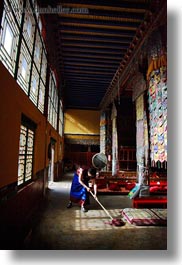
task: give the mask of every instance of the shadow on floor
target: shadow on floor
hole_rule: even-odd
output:
[[[51,183],[49,186],[46,202],[39,213],[38,222],[26,239],[23,247],[24,249],[45,250],[127,250],[167,250],[167,227],[159,227],[155,226],[145,227],[137,227],[127,223],[121,227],[112,226],[108,224],[109,218],[97,202],[91,197],[88,212],[85,213],[80,211],[80,207],[75,204],[72,208],[67,209],[70,188],[71,184],[72,174],[67,174],[62,181]],[[120,211],[122,208],[132,207],[132,201],[125,195],[98,195],[99,200],[109,212],[113,218],[121,218]]]

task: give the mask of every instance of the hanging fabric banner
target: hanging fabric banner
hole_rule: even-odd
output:
[[[162,163],[167,160],[167,70],[165,66],[164,66],[157,70],[153,70],[150,75],[149,84],[148,98],[149,104],[149,112],[150,118],[149,116],[150,124],[150,154],[151,162],[157,163],[158,161]]]

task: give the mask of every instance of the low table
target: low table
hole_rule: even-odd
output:
[[[160,197],[150,196],[148,197],[137,197],[133,199],[133,208],[167,208],[167,197]]]

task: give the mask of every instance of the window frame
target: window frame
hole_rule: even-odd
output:
[[[49,87],[48,104],[48,119],[49,123],[53,126],[56,131],[57,131],[58,125],[58,106],[59,98],[58,93],[57,84],[54,72],[51,69],[49,79]]]
[[[2,18],[0,28],[0,60],[14,78],[20,87],[25,93],[41,113],[44,114],[44,110],[46,89],[46,79],[48,63],[47,53],[45,44],[43,39],[42,32],[42,24],[41,17],[37,11],[38,10],[36,0],[34,3],[30,0],[25,1],[21,0],[4,0],[4,6]],[[35,76],[36,80],[36,93],[32,93],[31,88],[32,84],[32,80]],[[8,33],[9,31],[9,37],[11,34],[11,48],[9,44],[5,49],[4,44],[6,39],[7,41]],[[27,8],[29,12],[22,13],[23,8]],[[44,99],[44,102],[41,100]]]
[[[28,184],[32,181],[33,177],[34,156],[35,146],[35,139],[36,129],[37,125],[31,120],[23,114],[22,115],[22,116],[20,128],[19,145],[18,162],[18,171],[17,184],[18,188],[20,188]],[[23,128],[21,127],[25,127],[26,128],[25,135],[25,148],[24,152],[21,151],[21,147],[22,147],[20,142],[21,140],[21,131]],[[30,153],[29,154],[28,148],[28,144],[30,132],[33,134],[32,152]],[[31,156],[31,177],[27,179],[26,180],[27,166],[29,162],[28,160]],[[23,181],[20,183],[19,184],[21,175],[19,175],[20,166],[20,162],[22,157],[24,157],[23,162]]]

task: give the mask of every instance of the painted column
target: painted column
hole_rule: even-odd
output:
[[[111,171],[112,169],[112,128],[111,113],[111,109],[108,109],[106,112],[107,121],[106,134],[106,153],[108,161],[107,166],[107,171]]]
[[[104,110],[101,114],[100,119],[100,152],[104,153],[105,155],[106,153],[106,114]]]
[[[115,104],[113,103],[111,118],[112,122],[112,174],[113,176],[117,174],[118,170],[118,143],[117,126],[117,110]]]
[[[136,128],[137,126],[136,135],[136,141],[137,149],[136,147],[137,152],[136,156],[137,160],[137,167],[138,179],[138,183],[141,184],[143,179],[144,161],[144,122],[143,118],[144,108],[144,101],[143,94],[136,99]]]

